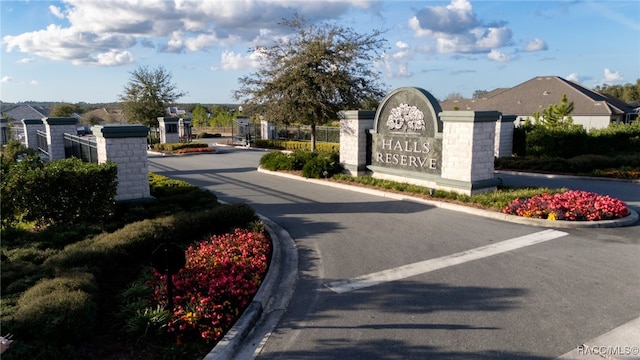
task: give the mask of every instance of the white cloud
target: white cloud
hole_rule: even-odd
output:
[[[33,80],[29,83],[31,84],[29,85],[36,86],[40,83],[36,80]]]
[[[336,18],[353,8],[375,13],[379,5],[367,0],[300,1],[292,0],[265,1],[261,0],[229,1],[203,0],[147,0],[143,1],[119,0],[100,1],[90,0],[64,0],[64,7],[49,6],[49,11],[55,16],[69,22],[68,26],[50,25],[45,29],[2,37],[7,51],[14,50],[54,60],[70,61],[75,64],[90,64],[110,66],[123,64],[133,60],[134,46],[157,49],[164,52],[182,53],[186,51],[205,51],[214,47],[244,44],[252,46],[285,34],[285,29],[278,23],[296,13],[311,22]]]
[[[547,50],[548,48],[547,44],[542,40],[538,38],[535,38],[531,40],[524,46],[523,50],[527,52],[533,52]]]
[[[12,81],[13,79],[9,76],[2,76],[4,77],[0,78],[0,83],[7,83]]]
[[[580,75],[579,77],[578,73],[572,73],[566,76],[566,78],[567,80],[575,82],[580,82]]]
[[[412,76],[413,74],[409,69],[409,62],[415,58],[416,54],[422,53],[427,54],[429,53],[429,48],[424,46],[420,47],[413,47],[403,41],[397,41],[395,44],[395,48],[390,52],[386,52],[381,55],[382,59],[375,62],[374,65],[377,70],[383,72],[387,78],[406,78]]]
[[[61,9],[60,8],[53,5],[50,5],[49,8],[50,12],[56,17],[62,19],[65,17],[65,16]]]
[[[105,52],[98,54],[87,63],[93,65],[106,66],[116,66],[129,64],[134,62],[135,58],[129,51],[123,51],[112,50]]]
[[[495,49],[492,49],[490,53],[487,56],[489,59],[498,62],[509,62],[511,59],[509,55],[505,53],[499,51]]]
[[[512,31],[501,24],[486,25],[477,19],[470,2],[466,0],[452,0],[448,6],[428,6],[418,11],[408,22],[409,28],[413,30],[415,36],[432,38],[436,40],[436,48],[439,53],[486,53],[493,49],[511,45]]]
[[[613,83],[620,82],[624,80],[622,74],[619,72],[611,71],[610,69],[606,68],[604,70],[604,81],[609,83]]]
[[[259,52],[256,51],[244,56],[242,54],[231,51],[225,50],[221,55],[221,62],[219,67],[212,66],[211,69],[215,71],[220,70],[242,70],[255,69],[259,67],[263,59],[263,55]]]
[[[23,58],[17,61],[17,63],[21,64],[25,64],[30,63],[35,61],[35,58],[33,57],[26,57],[28,58]]]

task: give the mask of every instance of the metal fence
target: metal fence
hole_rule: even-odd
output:
[[[37,149],[40,155],[45,155],[44,159],[45,158],[48,159],[50,154],[49,147],[47,140],[47,133],[43,131],[39,130],[36,130],[36,137]]]
[[[64,140],[65,156],[66,158],[75,157],[89,163],[98,163],[97,145],[94,137],[82,137],[69,134],[64,134]]]
[[[26,146],[26,138],[25,134],[24,127],[16,124],[12,124],[10,128],[10,139],[13,140],[17,141]]]
[[[278,138],[282,140],[309,141],[311,140],[311,130],[310,126],[280,126],[278,129]],[[316,142],[340,143],[340,130],[338,127],[318,126],[316,128]]]

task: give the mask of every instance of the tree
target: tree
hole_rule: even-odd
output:
[[[123,94],[120,95],[120,100],[123,101],[123,108],[126,118],[129,123],[138,123],[152,127],[157,127],[158,123],[157,118],[164,116],[166,107],[172,104],[181,97],[187,94],[178,90],[176,85],[172,83],[172,74],[161,66],[155,69],[150,69],[146,66],[142,66],[131,72],[130,82],[125,86]]]
[[[480,99],[485,97],[489,92],[486,90],[475,90],[473,94],[472,95],[472,99]]]
[[[70,104],[65,103],[61,103],[61,104],[56,105],[52,110],[50,114],[51,117],[70,117],[77,110],[77,106]]]
[[[461,93],[457,92],[453,92],[446,96],[445,100],[459,100],[464,99],[463,95]]]
[[[371,104],[373,99],[381,99],[384,93],[379,82],[379,73],[373,69],[373,63],[376,58],[380,58],[380,53],[386,40],[380,38],[381,32],[376,30],[370,33],[360,34],[349,28],[327,22],[316,25],[309,24],[306,20],[297,15],[282,22],[295,33],[290,37],[282,38],[269,47],[262,47],[252,49],[263,56],[260,69],[254,73],[239,79],[240,87],[233,95],[244,104],[245,111],[251,114],[263,116],[270,121],[286,124],[297,123],[311,126],[311,149],[315,150],[315,134],[316,126],[339,118],[341,110],[362,108],[362,104]]]
[[[599,93],[612,96],[626,102],[640,101],[640,79],[637,79],[635,84],[629,83],[622,85],[611,85],[605,84],[597,86],[592,90]]]
[[[199,104],[193,109],[192,114],[192,118],[191,123],[193,127],[201,128],[206,125],[208,125],[208,113],[206,109],[201,105]]]
[[[573,123],[573,120],[571,114],[574,109],[574,103],[568,101],[567,95],[564,93],[559,104],[551,104],[541,113],[537,112],[532,115],[536,124],[540,124],[547,128],[556,128],[567,127]]]

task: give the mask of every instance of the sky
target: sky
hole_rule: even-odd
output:
[[[362,34],[380,30],[386,41],[379,60],[371,61],[387,91],[406,86],[423,88],[442,100],[455,93],[470,98],[475,91],[515,86],[537,76],[559,76],[591,88],[600,85],[622,85],[640,80],[640,0],[513,1],[458,0],[440,1],[297,0],[112,0],[14,1],[0,0],[0,100],[4,102],[39,101],[105,103],[118,101],[134,70],[142,66],[154,69],[161,66],[170,73],[177,89],[187,93],[177,103],[234,104],[233,91],[239,88],[239,77],[255,73],[259,65],[259,56],[251,50],[258,46],[267,46],[290,35],[281,21],[297,14],[312,23],[330,22],[340,24]]]

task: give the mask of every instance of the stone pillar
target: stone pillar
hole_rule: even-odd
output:
[[[495,147],[494,155],[496,158],[505,157],[511,157],[513,154],[513,135],[516,117],[516,115],[502,115],[499,121],[496,122]]]
[[[340,161],[346,173],[353,176],[358,176],[364,174],[367,170],[367,140],[368,134],[365,132],[372,129],[374,125],[375,111],[358,110],[341,111],[342,117],[340,121]]]
[[[92,127],[92,131],[96,138],[98,158],[98,163],[109,161],[117,163],[117,183],[116,201],[150,198],[150,192],[148,174],[147,141],[148,127],[141,125],[97,125]]]
[[[278,135],[277,134],[277,127],[266,120],[261,118],[260,122],[261,132],[261,139],[267,140],[276,139],[277,139]]]
[[[20,121],[23,123],[24,132],[25,140],[26,147],[37,151],[38,147],[37,140],[37,131],[45,131],[46,129],[44,124],[43,119],[24,119]]]
[[[442,186],[468,195],[495,190],[498,182],[494,177],[494,148],[496,124],[502,114],[496,111],[445,111],[440,113],[440,118],[443,122],[442,165],[441,180],[437,183]]]
[[[192,133],[191,128],[191,119],[187,119],[181,118],[178,121],[178,133],[179,139],[184,139],[190,142]]]
[[[158,117],[160,137],[160,143],[175,143],[179,142],[179,133],[178,128],[179,118],[175,117],[171,117],[167,118],[163,117]]]
[[[77,125],[78,121],[76,118],[66,117],[67,118],[60,117],[58,118],[43,118],[42,120],[45,125],[45,129],[47,134],[47,141],[49,156],[49,160],[56,160],[65,159],[64,136],[65,133],[73,135],[77,135]]]
[[[11,134],[9,132],[8,119],[4,118],[0,119],[0,146],[6,145],[10,139]]]

